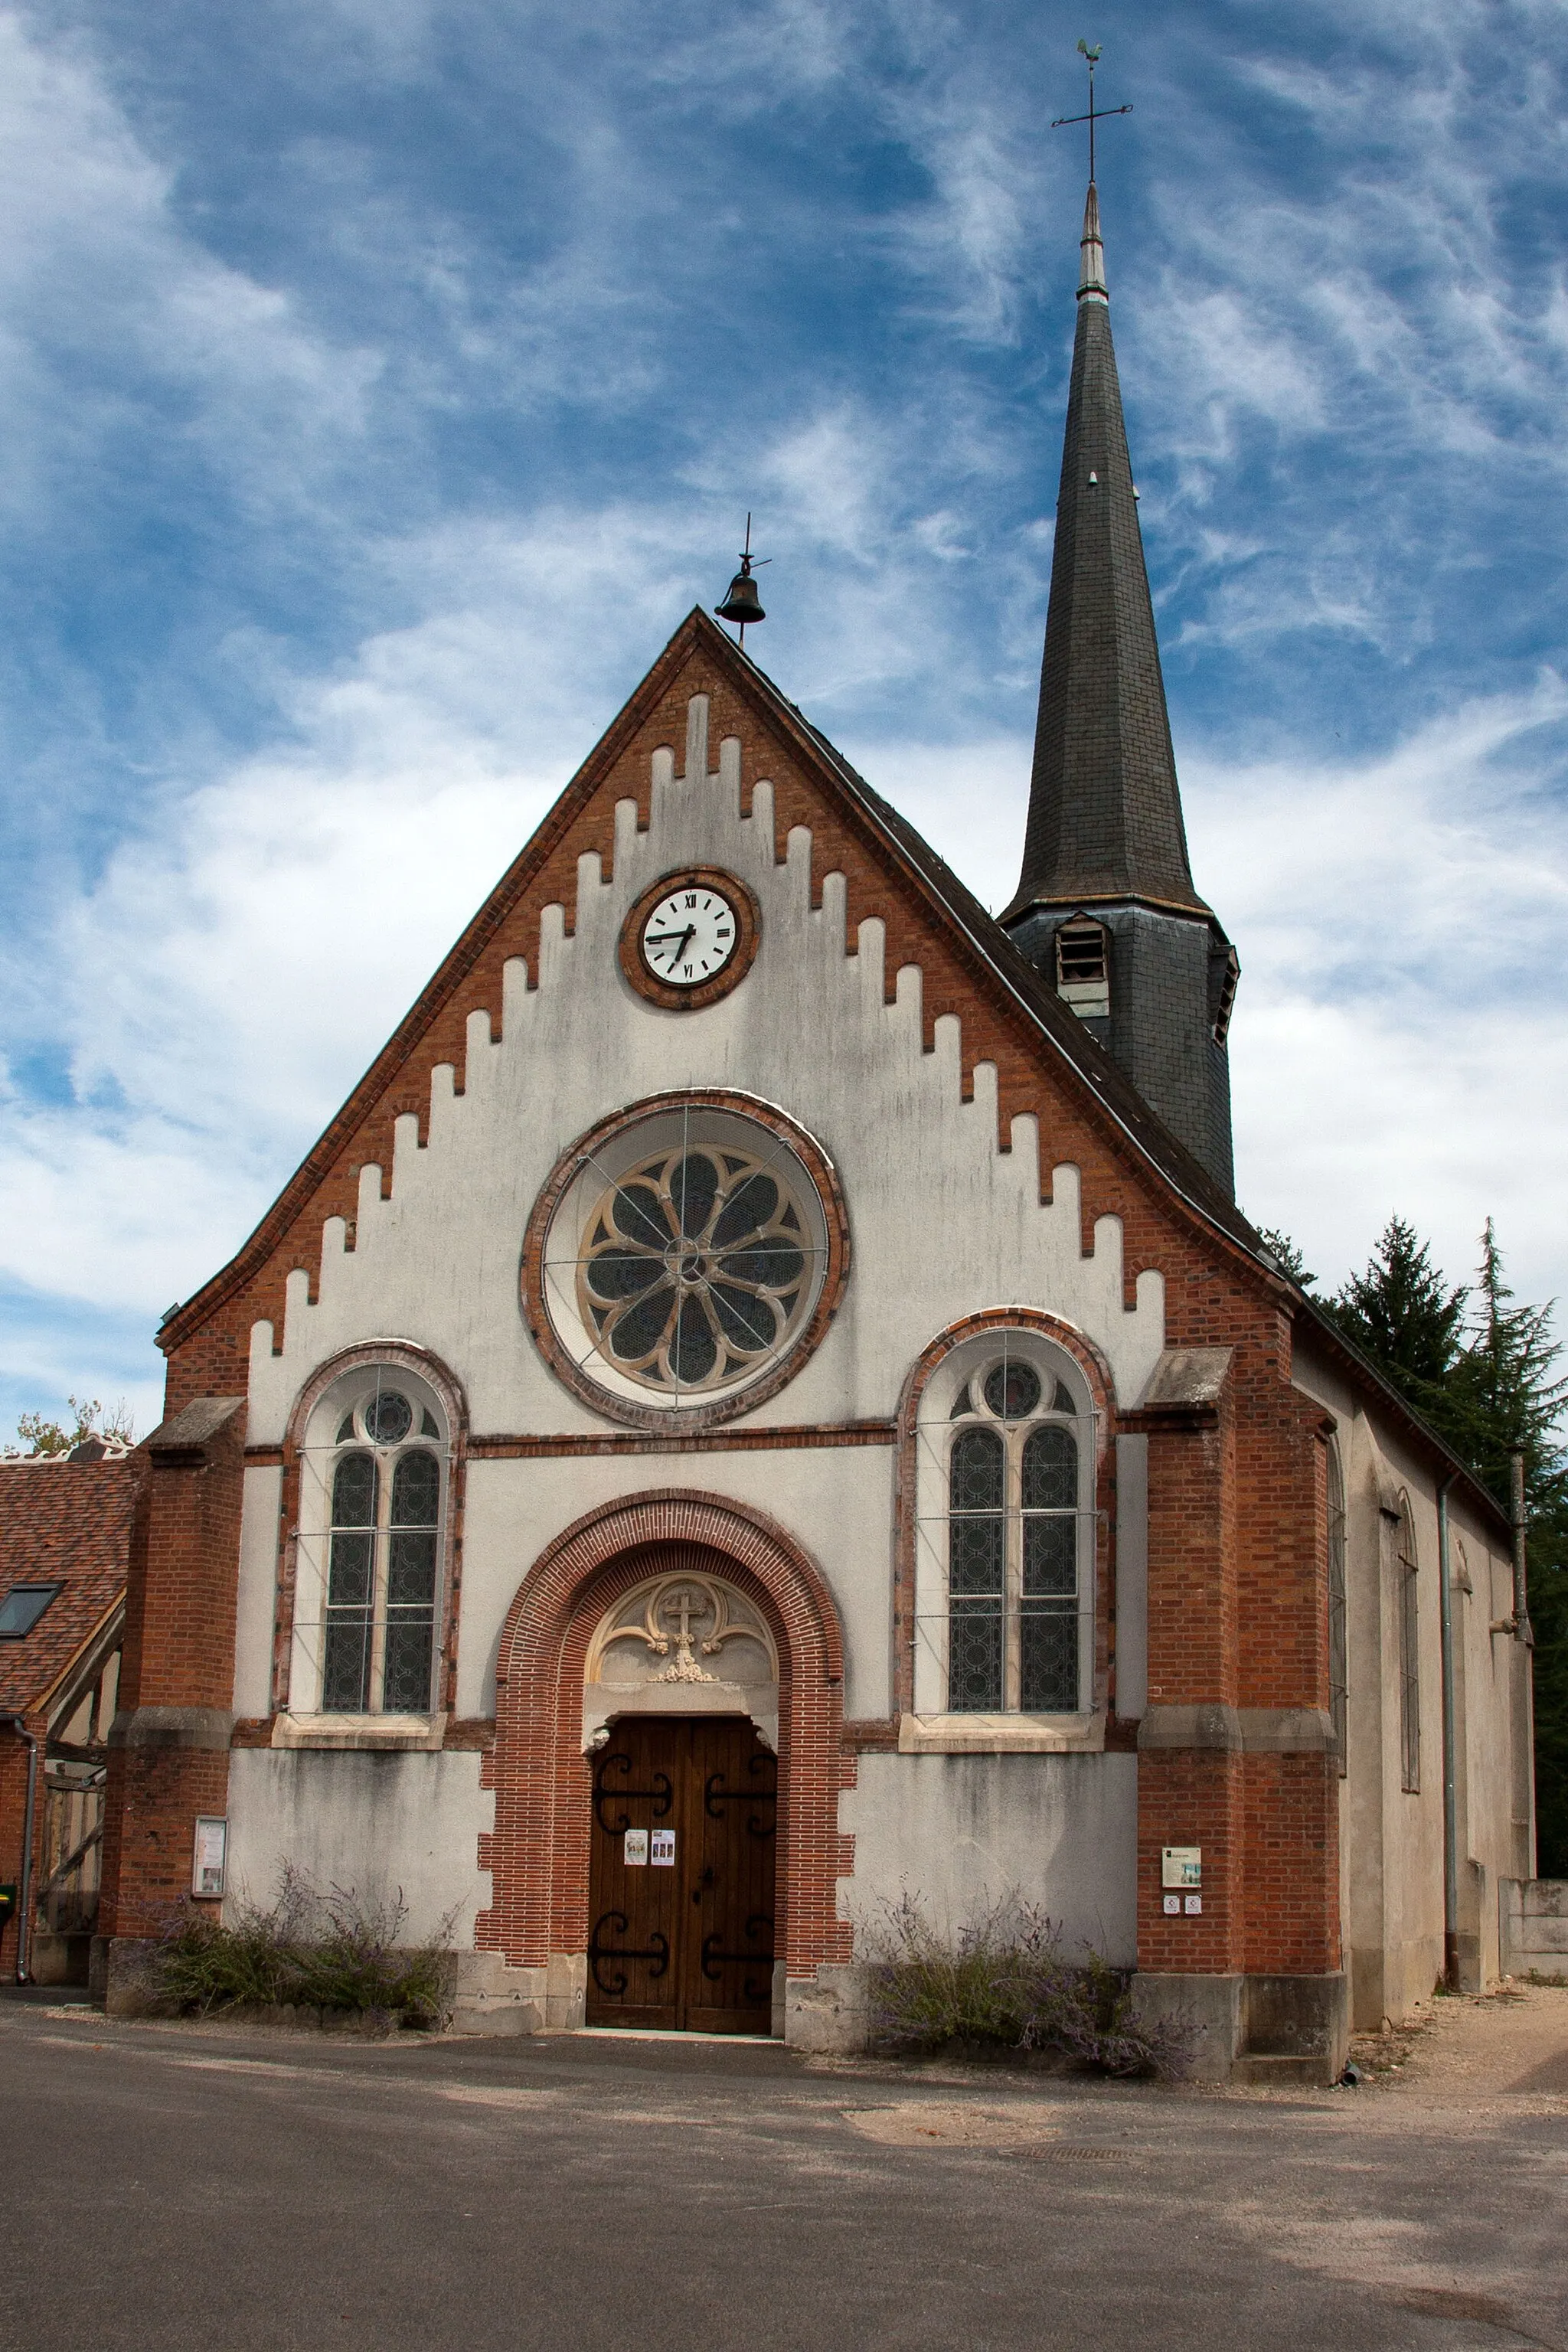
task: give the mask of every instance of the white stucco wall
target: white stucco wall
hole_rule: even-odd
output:
[[[247,1466],[244,1480],[233,1708],[238,1716],[261,1717],[270,1712],[276,1591],[279,1561],[282,1469],[278,1465]]]
[[[1335,1416],[1347,1490],[1348,1769],[1341,1787],[1342,1911],[1357,2027],[1374,2028],[1383,2015],[1397,2021],[1431,1994],[1444,1962],[1443,1737],[1440,1565],[1436,1469],[1393,1421],[1306,1343],[1297,1344],[1294,1381]],[[1454,1637],[1459,1933],[1465,1980],[1481,1987],[1499,1971],[1499,1880],[1521,1874],[1528,1847],[1529,1727],[1519,1643],[1493,1627],[1512,1607],[1509,1558],[1496,1525],[1458,1495],[1450,1507],[1450,1595]],[[1400,1645],[1394,1523],[1387,1512],[1401,1492],[1409,1495],[1417,1556],[1421,1774],[1418,1791],[1402,1787]]]
[[[996,1904],[1016,1898],[1042,1909],[1059,1927],[1069,1948],[1089,1947],[1117,1965],[1131,1966],[1136,1958],[1135,1885],[1137,1758],[1132,1755],[866,1755],[860,1758],[857,1787],[841,1799],[841,1826],[856,1835],[855,1876],[842,1885],[842,1910],[856,1920],[858,1950],[873,1950],[887,1907],[908,1895],[942,1928],[956,1931]]]
[[[522,1578],[547,1541],[587,1509],[651,1487],[689,1486],[749,1504],[780,1521],[825,1571],[837,1606],[845,1649],[845,1713],[885,1717],[891,1706],[891,1595],[894,1449],[879,1446],[791,1452],[718,1453],[676,1458],[639,1455],[483,1461],[469,1465],[465,1524],[463,1611],[459,1637],[458,1712],[463,1716],[494,1714],[496,1661],[501,1627]]]
[[[388,1199],[376,1167],[363,1171],[353,1249],[339,1219],[324,1225],[316,1304],[308,1268],[290,1276],[284,1330],[255,1327],[250,1368],[249,1442],[278,1444],[305,1381],[342,1350],[376,1338],[408,1340],[442,1360],[463,1386],[476,1433],[581,1434],[606,1423],[558,1382],[533,1345],[517,1296],[522,1234],[537,1195],[573,1139],[628,1101],[691,1086],[732,1087],[775,1102],[818,1139],[842,1180],[852,1234],[851,1276],[828,1335],[795,1380],[742,1421],[761,1426],[892,1417],[911,1364],[933,1337],[959,1318],[1009,1302],[1046,1308],[1080,1328],[1107,1359],[1122,1399],[1139,1394],[1163,1345],[1163,1284],[1147,1270],[1126,1307],[1120,1221],[1101,1218],[1084,1255],[1077,1169],[1057,1160],[1030,1117],[999,1137],[994,1070],[983,1064],[963,1103],[960,1022],[939,1021],[934,1052],[922,1050],[920,971],[900,971],[895,1003],[885,1002],[883,925],[869,920],[847,940],[843,877],[828,876],[818,909],[810,906],[809,835],[798,828],[776,862],[771,786],[758,783],[750,817],[740,816],[740,744],[727,740],[710,767],[704,699],[689,710],[684,776],[669,752],[654,754],[650,829],[639,835],[631,801],[617,808],[614,878],[584,857],[573,908],[547,910],[536,987],[521,961],[508,965],[499,1036],[485,1013],[471,1016],[462,1095],[448,1066],[436,1071],[426,1146],[411,1117],[399,1121]],[[500,1630],[521,1580],[546,1543],[586,1510],[651,1486],[690,1485],[762,1508],[817,1560],[834,1594],[846,1645],[846,1714],[884,1717],[892,1708],[891,1584],[896,1454],[881,1447],[471,1461],[465,1500],[458,1713],[490,1715]],[[469,1759],[447,1759],[458,1781],[442,1780],[428,1759],[255,1757],[237,1756],[237,1853],[263,1878],[285,1847],[355,1874],[366,1852],[415,1876],[424,1906],[444,1908],[470,1885],[477,1821],[451,1792],[474,1779]],[[650,1007],[624,981],[616,952],[622,919],[651,880],[686,862],[726,867],[752,887],[762,910],[761,945],[751,974],[720,1004],[676,1015]],[[277,1556],[278,1472],[247,1478],[236,1707],[267,1712]],[[946,1845],[964,1771],[910,1772],[909,1759],[878,1759],[872,1777],[903,1774],[902,1830],[922,1853]],[[1009,1871],[1037,1851],[1037,1808],[1021,1793],[1060,1759],[1012,1759],[1005,1785],[1032,1827],[1011,1834]],[[442,1796],[428,1820],[406,1794],[426,1783]],[[437,1868],[437,1836],[458,1844]]]
[[[228,1887],[233,1907],[248,1901],[268,1904],[276,1895],[280,1864],[285,1857],[320,1889],[344,1888],[377,1905],[400,1895],[407,1912],[400,1940],[412,1944],[440,1934],[450,1917],[456,1948],[472,1948],[475,1914],[490,1900],[490,1878],[477,1868],[478,1836],[493,1827],[494,1796],[480,1790],[478,1753],[338,1752],[238,1749],[230,1756]]]

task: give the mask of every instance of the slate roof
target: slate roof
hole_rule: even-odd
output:
[[[1211,914],[1193,884],[1102,274],[1097,190],[1091,183],[1086,205],[1082,272],[1062,461],[1028,817],[1020,885],[1004,921],[1034,905],[1138,899],[1153,905]]]
[[[36,1712],[124,1592],[132,1510],[146,1463],[133,1454],[87,1464],[58,1458],[0,1463],[0,1598],[18,1583],[60,1580],[64,1586],[29,1633],[19,1639],[0,1639],[0,1713]]]

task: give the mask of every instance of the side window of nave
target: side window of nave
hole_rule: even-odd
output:
[[[967,1356],[939,1445],[945,1454],[945,1602],[939,1634],[946,1663],[945,1708],[952,1713],[1076,1714],[1087,1706],[1093,1653],[1093,1432],[1074,1370],[1056,1349],[1031,1334],[1003,1334]]]
[[[441,1402],[425,1383],[398,1367],[370,1366],[336,1383],[312,1413],[304,1450],[300,1571],[296,1590],[296,1682],[302,1664],[314,1688],[305,1695],[308,1708],[325,1714],[426,1715],[434,1708],[445,1600],[445,1523],[449,1479],[447,1435]]]

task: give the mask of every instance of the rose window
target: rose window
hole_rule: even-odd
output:
[[[773,1354],[794,1329],[804,1299],[812,1255],[802,1213],[777,1169],[748,1152],[677,1148],[652,1156],[607,1190],[591,1218],[579,1283],[583,1311],[604,1352],[615,1366],[652,1387],[687,1391],[727,1383]]]
[[[554,1369],[584,1400],[646,1426],[684,1411],[707,1416],[722,1401],[771,1393],[818,1341],[847,1268],[847,1242],[832,1169],[813,1139],[766,1105],[749,1117],[736,1098],[670,1099],[595,1130],[568,1153],[538,1202],[524,1251],[524,1310]],[[527,1273],[537,1263],[537,1288]]]

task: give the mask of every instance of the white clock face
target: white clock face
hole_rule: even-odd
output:
[[[668,986],[687,988],[699,986],[722,971],[735,952],[740,933],[736,911],[723,893],[704,885],[679,886],[657,905],[644,922],[639,943],[647,969]]]

